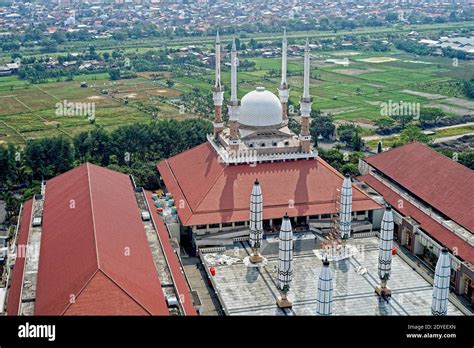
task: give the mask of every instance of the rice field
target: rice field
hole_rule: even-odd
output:
[[[39,84],[28,84],[13,77],[0,78],[0,143],[24,144],[27,140],[45,137],[63,135],[71,137],[83,131],[89,130],[98,125],[110,130],[126,124],[151,121],[152,117],[150,112],[143,111],[132,103],[140,103],[158,108],[158,117],[165,118],[178,118],[195,117],[195,115],[181,114],[177,108],[161,101],[158,97],[177,97],[183,92],[173,88],[163,87],[144,77],[138,77],[130,80],[110,81],[102,74],[93,75],[81,76],[72,81],[54,82]],[[60,106],[71,103],[93,105],[94,115],[94,124],[90,120],[88,115],[80,114],[65,116],[58,112]],[[88,83],[86,89],[80,86],[83,81]]]
[[[178,107],[163,100],[171,101],[197,88],[203,96],[211,97],[214,74],[210,68],[202,68],[191,75],[178,75],[173,71],[140,73],[136,79],[109,81],[107,74],[100,74],[75,77],[74,81],[54,82],[37,85],[29,84],[14,77],[0,77],[0,142],[23,143],[29,139],[59,134],[73,135],[93,127],[86,118],[74,117],[56,117],[54,105],[64,101],[94,103],[96,111],[96,124],[112,129],[122,124],[151,120],[151,114],[137,105],[153,106],[159,108],[158,117],[179,119],[198,116],[190,113],[180,113]],[[389,52],[355,51],[312,52],[310,90],[314,98],[313,108],[332,114],[335,120],[347,120],[361,123],[372,124],[381,117],[381,103],[400,102],[420,103],[421,107],[438,107],[448,116],[474,113],[474,102],[466,100],[455,85],[457,79],[474,77],[474,61],[459,61],[457,66],[453,65],[451,59],[440,57],[419,57],[396,50]],[[276,94],[280,81],[280,58],[241,58],[255,63],[255,69],[238,71],[239,98],[259,86],[263,86]],[[290,103],[297,107],[302,93],[303,63],[301,56],[290,55],[288,65],[288,82],[290,86]],[[230,94],[230,70],[223,67],[222,76],[226,99]],[[348,65],[335,64],[332,59],[349,61]],[[168,88],[164,82],[170,78],[174,83],[172,88]],[[80,81],[87,82],[88,88],[80,88]]]

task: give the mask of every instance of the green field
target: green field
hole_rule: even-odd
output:
[[[147,73],[140,73],[138,78],[113,82],[108,80],[108,74],[83,75],[75,77],[73,81],[51,81],[41,84],[30,84],[13,76],[0,77],[0,142],[23,143],[29,139],[60,134],[70,136],[94,127],[85,117],[58,117],[55,113],[55,104],[62,101],[95,103],[96,113],[96,124],[111,129],[120,125],[140,121],[151,121],[150,107],[158,107],[158,118],[184,118],[198,116],[187,111],[183,114],[178,107],[180,95],[198,89],[203,98],[210,100],[214,74],[211,69],[197,67],[190,73],[179,73],[175,71],[160,72],[156,82]],[[311,92],[314,98],[313,108],[332,114],[335,120],[346,120],[371,125],[382,117],[380,104],[399,101],[418,103],[423,107],[441,108],[447,117],[474,113],[474,102],[465,99],[459,87],[459,79],[474,78],[474,61],[459,60],[459,65],[454,67],[450,58],[425,56],[420,57],[397,50],[382,53],[371,51],[316,51],[312,51]],[[264,58],[241,58],[255,62],[255,70],[238,71],[239,98],[258,86],[263,86],[276,94],[280,81],[280,59]],[[297,109],[302,91],[303,57],[290,55],[288,65],[288,81],[290,85],[290,103]],[[225,88],[225,98],[230,98],[230,71],[223,67],[222,77]],[[326,60],[348,58],[349,66],[344,66]],[[167,79],[173,80],[173,88],[164,87]],[[88,82],[88,88],[80,88],[80,81]],[[364,129],[364,134],[371,134],[371,130]]]
[[[57,103],[71,102],[84,103],[93,103],[95,111],[95,124],[111,130],[121,125],[152,120],[151,113],[140,108],[139,104],[158,107],[158,118],[174,118],[197,117],[191,113],[181,114],[176,107],[160,101],[158,97],[172,97],[179,96],[182,92],[176,89],[172,89],[156,85],[150,80],[141,77],[113,82],[106,79],[106,74],[77,76],[73,81],[53,82],[38,84],[29,84],[12,76],[0,78],[0,143],[24,144],[27,140],[50,136],[63,135],[70,137],[94,127],[89,120],[87,115],[64,116],[56,113]],[[80,88],[81,81],[87,82],[88,88]],[[102,90],[107,90],[107,94],[103,94]],[[124,100],[129,100],[127,105]]]

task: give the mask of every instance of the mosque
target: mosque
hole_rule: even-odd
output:
[[[343,176],[318,156],[317,150],[313,146],[309,130],[312,99],[310,92],[310,44],[306,42],[304,54],[304,90],[300,100],[301,134],[296,134],[288,128],[288,108],[289,86],[287,80],[287,40],[285,32],[282,45],[282,71],[281,82],[278,88],[278,96],[263,87],[257,87],[238,100],[237,50],[234,41],[231,52],[231,91],[228,103],[228,127],[223,123],[222,108],[224,101],[224,87],[221,83],[221,42],[217,34],[215,45],[215,84],[213,90],[214,111],[213,134],[208,135],[207,142],[159,163],[157,167],[167,192],[173,195],[178,216],[176,228],[185,233],[199,245],[211,245],[222,242],[223,238],[206,238],[218,232],[225,237],[225,232],[231,232],[233,238],[248,233],[249,219],[249,196],[256,179],[265,188],[265,199],[263,209],[263,228],[267,233],[278,231],[282,223],[282,217],[287,213],[295,228],[334,228],[339,213]],[[353,233],[370,232],[374,229],[378,229],[383,211],[382,206],[354,185],[352,197]]]

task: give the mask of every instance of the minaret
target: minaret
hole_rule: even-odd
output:
[[[301,125],[301,131],[299,139],[300,139],[302,151],[305,152],[311,152],[311,136],[309,131],[310,113],[311,113],[312,99],[309,92],[310,66],[310,54],[309,41],[307,37],[306,41],[304,55],[304,88],[303,95],[300,100],[300,109],[302,118]]]
[[[352,185],[350,177],[347,175],[344,179],[341,191],[340,209],[339,224],[341,236],[342,239],[346,239],[350,238],[351,231],[352,213]]]
[[[321,271],[318,284],[317,301],[317,311],[318,315],[326,316],[332,314],[332,306],[333,290],[332,275],[331,271],[329,267],[329,262],[326,257],[326,259],[323,263],[323,267]]]
[[[217,139],[220,132],[224,129],[224,125],[222,119],[222,114],[223,96],[224,94],[223,87],[221,84],[221,45],[220,41],[219,32],[217,31],[215,43],[215,83],[213,91],[214,111],[214,123],[213,121],[214,135],[215,139]]]
[[[229,117],[229,125],[230,131],[229,135],[230,139],[230,149],[236,156],[239,149],[240,142],[238,132],[238,117],[240,112],[240,108],[238,99],[237,94],[237,53],[235,41],[235,37],[233,40],[231,54],[231,97],[228,105]]]
[[[279,308],[290,308],[293,304],[287,299],[287,294],[289,291],[293,273],[293,233],[290,219],[286,213],[283,219],[279,236],[279,250],[278,273],[278,288],[282,297],[276,300]]]
[[[258,180],[256,180],[253,187],[250,199],[250,244],[252,249],[252,253],[249,258],[252,263],[262,262],[263,258],[258,251],[261,246],[263,234],[263,205],[261,188]]]
[[[432,305],[431,310],[433,315],[438,316],[447,315],[448,298],[449,294],[449,288],[451,272],[451,259],[447,249],[443,248],[439,256],[435,270],[433,289],[432,298]]]
[[[385,297],[391,296],[391,291],[387,286],[387,282],[390,276],[391,271],[392,255],[393,235],[394,225],[393,218],[393,214],[390,206],[387,206],[383,215],[382,219],[380,235],[379,242],[379,249],[378,272],[381,283],[376,289],[376,293],[380,296]]]
[[[287,82],[287,39],[286,30],[285,28],[282,44],[282,54],[281,83],[279,89],[279,97],[282,107],[282,117],[284,122],[286,122],[288,117],[288,108],[289,90],[289,86]]]

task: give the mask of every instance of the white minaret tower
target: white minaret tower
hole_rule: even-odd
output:
[[[237,64],[238,64],[236,47],[235,38],[233,40],[231,54],[231,97],[228,106],[229,115],[230,141],[230,148],[234,156],[236,156],[239,149],[240,142],[238,132],[238,119],[240,111],[239,101],[237,95]]]
[[[214,110],[215,112],[213,125],[214,131],[214,136],[216,140],[220,132],[224,129],[224,125],[222,119],[222,110],[224,91],[223,87],[221,84],[221,45],[220,41],[219,32],[217,31],[215,43],[215,83],[213,91]]]
[[[333,288],[332,275],[331,271],[329,267],[329,262],[326,257],[326,259],[323,263],[323,267],[321,271],[318,284],[317,301],[317,314],[323,316],[327,316],[332,314],[332,310]]]
[[[310,54],[309,41],[307,37],[306,41],[304,53],[304,88],[303,95],[300,100],[300,109],[302,118],[301,125],[300,139],[302,151],[305,152],[311,152],[311,136],[309,130],[310,115],[311,111],[312,102],[312,98],[309,91],[310,69]]]
[[[342,239],[346,239],[350,238],[351,231],[352,213],[352,185],[350,177],[346,176],[344,179],[341,191],[340,209],[339,224],[341,236]]]
[[[281,296],[277,301],[278,308],[290,308],[293,304],[287,299],[287,294],[289,291],[293,273],[293,233],[290,219],[286,213],[283,219],[279,236],[279,250],[278,273],[278,286]]]
[[[252,263],[257,263],[263,261],[263,257],[260,255],[259,250],[261,246],[263,235],[263,204],[261,188],[258,180],[256,180],[253,187],[250,199],[250,244],[252,249],[252,253],[249,258]]]
[[[380,286],[376,288],[376,292],[379,296],[386,297],[391,296],[391,291],[387,286],[387,282],[390,276],[391,272],[392,255],[393,235],[394,228],[393,215],[391,207],[387,206],[383,215],[381,226],[380,236],[379,243],[379,249],[378,272],[381,282]]]
[[[435,271],[433,288],[432,299],[432,305],[431,310],[433,315],[438,316],[447,315],[447,311],[449,290],[450,279],[451,273],[451,259],[447,248],[443,248],[439,256],[436,267]]]
[[[282,117],[284,122],[286,122],[288,117],[288,108],[289,90],[289,86],[287,82],[287,39],[286,30],[285,28],[282,44],[282,64],[281,79],[281,83],[279,89],[279,97],[282,107]]]

